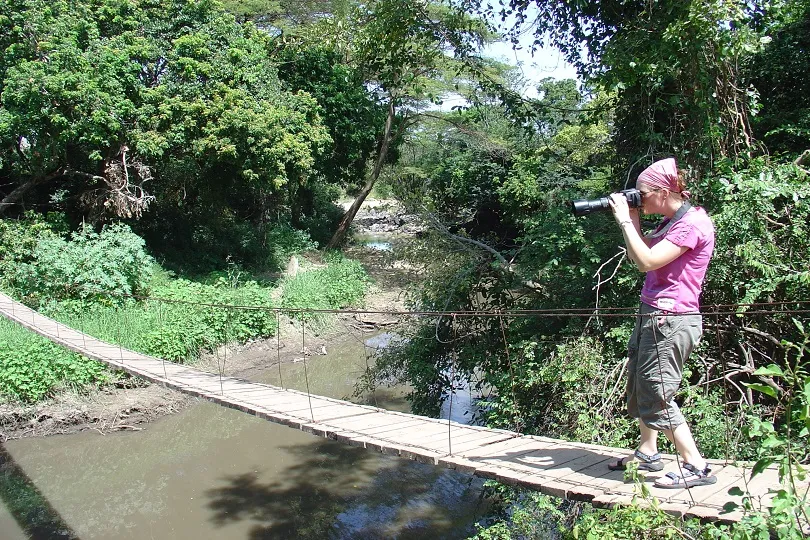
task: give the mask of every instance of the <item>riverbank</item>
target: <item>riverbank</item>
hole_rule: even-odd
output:
[[[119,377],[104,387],[81,392],[67,388],[61,389],[53,397],[31,405],[12,403],[0,403],[0,441],[80,432],[93,430],[103,434],[119,431],[144,429],[144,425],[161,417],[179,412],[199,399],[128,377]],[[314,362],[329,348],[396,323],[397,317],[379,314],[355,315],[339,315],[329,329],[303,329],[297,321],[282,319],[278,337],[219,347],[216,351],[204,353],[194,365],[197,369],[250,380],[257,380],[278,367],[279,363]],[[345,249],[346,256],[360,261],[373,281],[365,300],[364,309],[371,311],[394,311],[404,309],[404,289],[413,276],[409,268],[396,261],[391,251],[356,244]],[[360,211],[355,229],[358,235],[384,234],[410,235],[413,229],[396,231],[396,224],[405,220],[393,204],[370,201]]]

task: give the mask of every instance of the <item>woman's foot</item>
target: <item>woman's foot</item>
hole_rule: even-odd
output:
[[[611,470],[626,470],[627,464],[633,461],[634,459],[638,461],[638,470],[643,471],[656,472],[661,470],[665,467],[662,462],[660,453],[656,453],[652,455],[645,454],[636,449],[634,454],[621,459],[613,463],[608,463],[608,468]]]
[[[684,462],[679,473],[669,472],[663,477],[657,480],[654,484],[655,487],[666,489],[681,489],[714,484],[717,480],[717,476],[710,476],[711,470],[706,464],[702,470],[690,464]]]

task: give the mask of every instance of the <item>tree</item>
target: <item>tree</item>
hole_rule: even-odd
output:
[[[620,155],[627,155],[626,166],[640,159],[648,163],[653,156],[663,153],[676,153],[684,164],[707,165],[721,158],[746,157],[757,151],[750,125],[750,96],[742,81],[739,66],[747,54],[759,46],[754,22],[766,2],[740,2],[736,0],[713,2],[702,0],[646,3],[623,0],[597,2],[500,1],[503,16],[513,15],[519,23],[509,31],[514,39],[528,24],[534,27],[536,46],[549,42],[560,49],[588,83],[616,97],[616,142]],[[472,5],[493,16],[495,8],[475,0]]]
[[[810,69],[810,1],[786,2],[785,9],[781,11],[781,18],[765,29],[764,46],[744,67],[745,79],[757,90],[759,109],[752,121],[755,135],[766,144],[771,152],[789,152],[794,155],[808,149],[810,136],[810,80],[806,75]]]
[[[302,33],[305,39],[324,41],[343,53],[351,64],[362,70],[366,81],[386,110],[386,117],[376,144],[376,154],[370,173],[351,206],[344,215],[327,248],[334,248],[341,244],[360,206],[371,191],[379,176],[391,150],[428,102],[438,100],[439,94],[430,81],[439,79],[451,66],[451,55],[469,51],[480,45],[484,28],[461,11],[439,2],[426,2],[422,0],[375,0],[358,6],[345,18],[329,18]]]
[[[311,95],[282,91],[269,51],[269,36],[251,24],[239,25],[213,2],[68,2],[44,3],[37,0],[1,0],[0,11],[4,53],[0,60],[0,175],[5,185],[0,213],[21,205],[25,197],[47,207],[58,202],[70,213],[98,220],[113,216],[138,218],[150,203],[159,215],[181,218],[184,210],[199,209],[261,224],[275,208],[289,206],[312,171],[316,156],[331,142]],[[179,232],[184,229],[158,219],[149,225]]]
[[[320,108],[320,116],[332,139],[332,144],[316,158],[312,172],[326,183],[344,188],[351,192],[360,188],[364,183],[368,161],[375,150],[378,134],[385,120],[386,109],[377,102],[373,93],[366,88],[363,74],[359,68],[349,65],[335,49],[317,44],[309,45],[293,41],[283,41],[281,47],[274,54],[283,88],[291,92],[305,91],[316,100]],[[311,192],[309,197],[304,197],[302,212],[306,215],[314,211]],[[301,212],[293,212],[293,224],[297,225]]]

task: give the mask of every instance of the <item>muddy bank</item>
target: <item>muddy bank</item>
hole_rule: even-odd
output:
[[[0,404],[0,441],[29,437],[76,433],[91,430],[104,434],[118,431],[143,429],[144,424],[166,415],[175,413],[200,400],[195,398],[121,374],[115,382],[102,388],[80,393],[66,388],[52,398],[33,405]],[[251,380],[255,380],[277,367],[279,363],[315,362],[331,347],[392,326],[397,322],[397,317],[379,314],[340,315],[329,329],[317,330],[304,328],[304,335],[299,322],[282,319],[279,337],[223,346],[212,352],[204,353],[193,367],[214,373]],[[404,310],[404,289],[415,277],[407,267],[396,261],[392,254],[360,245],[351,245],[345,249],[347,256],[360,261],[374,281],[366,297],[363,308],[372,311]],[[371,212],[371,224],[386,223],[385,227],[392,226],[400,219],[398,211],[387,205]],[[360,234],[372,233],[362,223],[354,229]],[[368,219],[369,213],[364,207],[358,217]],[[378,226],[373,233],[380,234]]]

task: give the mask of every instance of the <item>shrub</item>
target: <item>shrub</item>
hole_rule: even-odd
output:
[[[309,235],[306,231],[298,230],[287,224],[279,224],[272,228],[266,235],[266,240],[269,252],[268,257],[268,267],[273,270],[280,270],[284,268],[290,257],[294,254],[306,251],[317,249],[317,243],[311,239]]]
[[[34,402],[50,394],[56,386],[62,384],[77,387],[106,380],[107,371],[101,363],[69,351],[8,321],[0,320],[0,394],[13,399],[29,402]]]
[[[116,305],[101,304],[88,301],[64,301],[46,305],[43,311],[50,316],[100,339],[140,352],[168,360],[182,362],[196,359],[200,352],[230,341],[244,341],[250,338],[274,335],[276,328],[276,315],[269,309],[269,291],[250,280],[235,287],[222,276],[209,285],[181,279],[153,284],[152,300],[137,302],[131,299]],[[257,309],[224,308],[219,305],[247,307],[256,305]]]
[[[6,289],[14,289],[16,285],[21,283],[25,273],[24,269],[34,261],[34,251],[40,239],[56,236],[51,225],[40,215],[30,213],[20,220],[6,219],[0,220],[0,286]]]
[[[66,240],[48,230],[37,227],[26,234],[26,241],[12,248],[15,254],[8,262],[10,272],[8,285],[17,290],[23,295],[32,297],[37,300],[87,299],[143,293],[152,273],[152,259],[146,253],[143,240],[132,232],[125,224],[114,224],[97,233],[86,227],[71,234],[70,239]],[[21,257],[23,249],[31,249],[29,257]]]
[[[270,308],[269,291],[251,280],[233,288],[225,277],[220,277],[212,284],[203,284],[180,279],[156,288],[153,292],[153,297],[174,301],[170,302],[152,301],[147,305],[147,313],[152,322],[152,328],[138,339],[137,348],[148,354],[169,360],[185,360],[196,358],[201,349],[210,349],[220,344],[235,340],[242,341],[252,338],[274,335],[276,330],[276,315]],[[231,309],[218,307],[223,305],[238,306]]]

